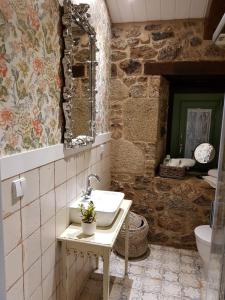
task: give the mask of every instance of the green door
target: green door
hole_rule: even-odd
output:
[[[216,157],[211,163],[206,165],[196,164],[195,170],[205,171],[211,168],[217,168],[221,126],[224,94],[206,94],[200,93],[194,94],[184,93],[176,93],[173,100],[172,123],[171,133],[170,150],[172,157],[178,157],[193,158],[193,154],[195,149],[200,143],[207,142],[211,143],[216,148]]]

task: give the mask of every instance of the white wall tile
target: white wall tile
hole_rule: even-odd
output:
[[[66,159],[67,171],[67,179],[69,179],[75,176],[76,175],[76,171],[77,165],[76,158],[75,156],[71,156]]]
[[[4,249],[5,255],[6,255],[21,242],[21,220],[20,211],[18,211],[16,212],[5,219],[3,221],[4,241]]]
[[[55,270],[52,270],[44,280],[42,283],[43,293],[43,300],[49,300],[49,298],[53,295],[56,290],[55,274]]]
[[[56,215],[56,237],[60,236],[61,233],[68,227],[69,223],[69,212],[67,208],[64,208],[60,210]]]
[[[55,188],[56,205],[56,212],[57,212],[62,208],[66,206],[67,198],[67,183],[65,183]]]
[[[17,175],[16,177],[10,178],[6,180],[2,181],[1,188],[2,186],[2,212],[3,218],[7,217],[8,216],[14,212],[20,209],[20,198],[18,199],[13,199],[12,194],[12,181],[13,181],[20,178]]]
[[[35,201],[28,205],[23,208],[22,209],[22,238],[24,239],[28,237],[30,235],[36,230],[40,227],[40,208],[39,199],[35,200]]]
[[[21,244],[15,248],[12,252],[5,257],[6,279],[6,288],[7,290],[21,277],[23,273],[22,260],[22,248]]]
[[[78,176],[77,174],[76,183],[76,195],[78,199],[82,194],[84,191],[85,193],[86,185],[86,174],[87,173],[84,172],[80,173]]]
[[[66,160],[62,159],[55,162],[55,186],[59,186],[57,185],[64,183],[66,180],[67,169],[67,165]]]
[[[39,258],[31,267],[30,269],[25,272],[24,277],[24,286],[25,300],[31,299],[30,298],[31,296],[41,284],[41,258]]]
[[[40,227],[38,230],[33,233],[33,234],[23,241],[23,261],[24,271],[27,271],[30,266],[41,256],[41,240]]]
[[[21,203],[22,207],[28,204],[39,197],[39,169],[35,169],[30,171],[29,171],[20,175],[20,178],[24,177],[26,180],[26,188],[24,192],[24,196],[21,199]]]
[[[54,242],[42,255],[42,280],[47,276],[50,271],[54,268],[56,259],[56,247]]]
[[[42,195],[48,192],[54,188],[54,163],[51,163],[41,167],[40,170],[40,195]]]
[[[78,177],[74,177],[70,179],[67,182],[67,203],[68,203],[76,199],[76,189],[77,191],[76,178]]]
[[[49,219],[55,215],[55,192],[56,191],[52,190],[40,198],[41,212],[41,225],[42,225],[48,221]]]
[[[23,277],[21,277],[12,287],[7,293],[7,300],[24,300],[23,283]]]
[[[46,223],[41,227],[41,240],[42,254],[55,240],[55,216],[52,218]]]
[[[42,286],[40,285],[34,292],[30,297],[29,300],[42,300]]]
[[[102,160],[104,155],[105,147],[104,145],[99,145],[101,146],[96,147],[96,162],[98,162]]]
[[[81,152],[77,154],[77,174],[78,174],[85,170],[85,152]]]

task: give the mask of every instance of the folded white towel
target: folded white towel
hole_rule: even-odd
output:
[[[218,177],[218,169],[211,169],[208,171],[208,175],[216,178]]]
[[[172,158],[172,160],[171,158],[167,165],[173,167],[171,166],[176,167],[180,167],[180,159],[176,158]]]
[[[196,161],[193,159],[186,158],[182,158],[180,159],[181,163],[180,166],[183,167],[193,167],[195,165]]]
[[[218,179],[214,177],[210,176],[204,176],[202,177],[211,187],[216,188],[217,182]]]

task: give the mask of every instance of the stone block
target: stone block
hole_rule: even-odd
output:
[[[147,96],[147,86],[142,84],[136,84],[131,86],[129,92],[129,96],[133,98],[143,98]]]
[[[202,39],[198,37],[195,36],[191,38],[190,43],[191,46],[194,47],[198,46],[202,44]]]
[[[111,80],[110,93],[110,97],[111,101],[121,101],[123,99],[127,98],[129,96],[129,92],[128,88],[121,80],[117,79],[113,79]]]
[[[129,30],[128,28],[126,35],[128,38],[131,37],[136,37],[140,35],[141,33],[141,27],[139,26],[134,25],[136,26],[129,26]]]
[[[117,65],[112,63],[111,66],[111,78],[113,78],[117,77]]]
[[[123,39],[113,39],[111,44],[112,48],[120,50],[123,50],[127,48],[127,41]]]
[[[111,58],[112,62],[116,62],[124,59],[127,57],[127,53],[126,52],[118,51],[120,50],[116,50],[112,51],[112,53]]]
[[[125,60],[120,63],[120,67],[127,75],[140,74],[141,74],[142,70],[142,66],[140,62],[138,60],[128,59],[126,60]]]
[[[161,76],[150,76],[149,79],[149,97],[152,98],[159,98],[160,90],[161,80]]]
[[[172,31],[166,31],[162,32],[158,31],[159,32],[152,32],[152,38],[154,41],[158,41],[174,37],[174,32]]]
[[[127,39],[127,44],[131,47],[132,47],[139,44],[140,39],[139,38],[131,37]]]
[[[147,31],[160,30],[161,28],[161,24],[160,23],[156,24],[158,23],[152,23],[154,24],[149,24],[145,25],[144,29]]]
[[[144,155],[142,151],[136,146],[133,143],[123,139],[119,139],[117,140],[113,140],[112,143],[112,171],[116,170],[116,172],[121,173],[139,174],[144,172]]]
[[[131,58],[136,59],[140,58],[143,59],[152,59],[156,56],[158,52],[152,47],[147,45],[142,45],[144,46],[140,46],[131,48],[130,52]]]
[[[170,45],[168,46],[167,46],[160,50],[158,56],[158,60],[164,61],[166,60],[170,61],[168,60],[175,60],[177,58],[181,51],[181,48],[177,46],[174,46]]]
[[[152,143],[156,142],[157,137],[158,115],[158,105],[157,100],[153,99],[145,98],[140,98],[136,99],[131,98],[123,103],[123,108],[124,116],[123,114],[124,122],[124,135],[127,140],[134,141],[143,141],[147,142]]]
[[[149,33],[142,32],[141,37],[140,35],[140,40],[141,44],[149,44],[150,42],[150,37]]]

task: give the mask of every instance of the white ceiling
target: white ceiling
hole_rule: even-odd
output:
[[[184,19],[193,18],[203,18],[205,17],[209,0],[106,0],[109,10],[110,15],[113,23],[136,22],[159,20]]]

